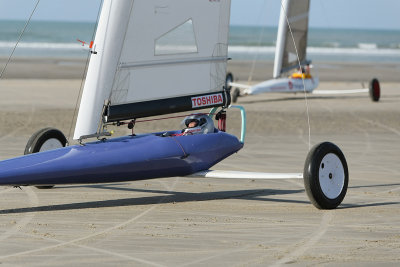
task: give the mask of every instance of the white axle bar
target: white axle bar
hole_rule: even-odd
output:
[[[270,173],[252,172],[230,171],[208,170],[207,171],[203,171],[195,173],[188,176],[193,177],[215,178],[236,179],[300,179],[304,178],[302,173]]]
[[[347,90],[315,90],[311,93],[316,94],[325,95],[334,94],[332,95],[341,94],[346,94],[363,93],[368,93],[369,91],[369,89],[349,89]]]

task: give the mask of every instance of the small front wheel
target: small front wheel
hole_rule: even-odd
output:
[[[54,128],[44,128],[34,133],[28,141],[24,153],[25,155],[59,148],[67,146],[67,140],[63,133],[59,130]],[[41,186],[35,186],[39,189],[50,189],[54,187],[54,185],[45,185]]]
[[[313,147],[309,152],[305,163],[303,176],[304,178],[305,189],[310,200],[314,206],[320,209],[333,209],[340,205],[346,194],[349,180],[347,163],[343,153],[335,144],[328,142],[323,142]]]

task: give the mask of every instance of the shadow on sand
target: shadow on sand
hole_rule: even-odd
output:
[[[0,210],[0,214],[23,213],[53,211],[74,210],[98,208],[117,207],[130,206],[147,205],[173,203],[205,201],[223,199],[238,199],[264,201],[274,202],[297,203],[305,204],[310,202],[304,201],[300,201],[272,198],[268,198],[268,196],[294,194],[304,192],[304,190],[287,190],[265,189],[242,190],[236,191],[223,191],[211,192],[193,193],[170,191],[137,189],[118,187],[114,185],[94,185],[86,186],[86,185],[82,187],[91,187],[104,189],[128,191],[145,193],[160,194],[159,196],[142,197],[95,201],[74,203],[51,205],[32,207]]]
[[[124,184],[101,184],[97,185],[58,186],[57,189],[64,189],[80,187],[133,192],[161,194],[157,196],[130,198],[96,201],[51,205],[32,207],[0,210],[0,214],[26,213],[37,212],[75,210],[99,208],[116,207],[160,204],[204,201],[224,199],[234,199],[251,200],[271,202],[287,203],[310,204],[309,201],[282,199],[274,197],[280,195],[287,195],[291,194],[304,193],[304,189],[290,190],[268,189],[259,189],[209,192],[194,193],[160,190],[137,189],[124,187]],[[400,202],[391,202],[385,202],[358,204],[342,203],[337,209],[344,209],[395,205],[400,204]],[[363,188],[382,187],[399,186],[400,184],[379,184],[377,185],[353,186],[348,188]]]

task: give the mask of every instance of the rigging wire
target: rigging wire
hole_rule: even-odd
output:
[[[308,148],[310,151],[311,147],[311,128],[310,124],[309,107],[307,95],[304,78],[302,77],[303,86],[304,96],[305,100],[307,117],[308,129]],[[290,33],[294,46],[299,67],[301,70],[301,64],[297,48],[292,30],[287,13],[287,12],[284,7],[283,2],[283,0],[281,0],[281,6],[284,12],[288,26]]]
[[[36,4],[35,4],[34,8],[31,13],[23,28],[23,29],[20,34],[16,43],[5,65],[0,74],[0,79],[2,78],[8,65],[9,64],[14,53],[25,32],[25,31],[29,24],[40,2],[40,0],[37,0]]]
[[[249,84],[253,81],[252,80],[254,74],[256,61],[258,60],[259,54],[260,53],[256,52],[252,62],[251,69],[249,73],[249,75],[247,83]],[[258,50],[260,50],[261,45],[264,34],[266,27],[262,27],[257,44],[258,44]],[[262,8],[261,7],[260,12],[257,21],[260,23],[263,10],[265,10],[266,4],[266,0],[264,0]]]
[[[71,139],[71,135],[74,122],[77,111],[80,98],[82,93],[84,82],[87,72],[90,58],[91,54],[91,49],[89,49],[86,59],[85,68],[82,74],[82,77],[80,87],[75,105],[74,112],[72,117],[69,131],[67,140],[68,144],[70,139]],[[99,21],[101,10],[104,0],[101,0],[98,11],[96,22],[92,35],[91,41],[94,41],[95,36],[97,29]]]

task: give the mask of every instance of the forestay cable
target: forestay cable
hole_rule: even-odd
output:
[[[29,18],[25,24],[23,29],[20,34],[16,43],[3,69],[0,74],[0,79],[1,79],[9,63],[10,62],[13,55],[19,43],[23,36],[25,31],[31,20],[40,2],[40,0],[37,0],[37,1],[29,17]]]
[[[310,151],[311,147],[311,130],[310,123],[309,108],[307,94],[306,90],[305,85],[304,77],[302,77],[303,89],[306,106],[307,119],[308,127],[308,148]],[[283,0],[281,0],[281,6],[284,12],[288,26],[290,33],[294,46],[296,53],[297,60],[298,62],[299,68],[301,71],[301,64],[297,48],[296,44],[289,20],[288,16],[283,4]]]
[[[250,72],[249,75],[247,83],[249,84],[252,82],[253,74],[254,74],[256,61],[258,60],[258,54],[260,53],[256,53],[253,59]],[[258,47],[261,47],[262,39],[264,35],[265,29],[265,27],[262,27],[259,37],[258,43]],[[260,9],[260,13],[258,18],[258,22],[260,22],[263,10],[266,10],[264,9],[266,6],[266,0],[264,0],[262,8]]]

